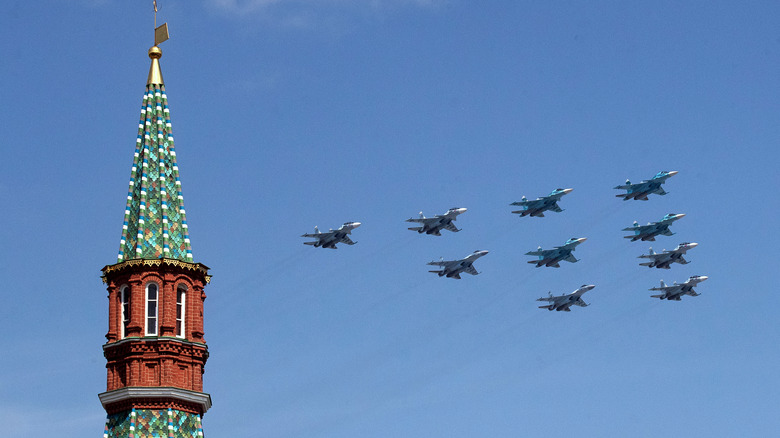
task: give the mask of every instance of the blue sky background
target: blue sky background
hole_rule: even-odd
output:
[[[780,428],[780,364],[777,289],[778,140],[780,136],[780,5],[775,2],[551,2],[435,0],[160,0],[159,23],[168,21],[172,38],[162,45],[163,66],[195,260],[212,267],[205,317],[210,354],[203,385],[215,403],[202,422],[207,437],[618,437],[774,436]],[[0,426],[7,437],[100,437],[106,416],[96,395],[105,390],[104,334],[107,330],[107,300],[99,269],[116,260],[141,100],[148,71],[153,22],[151,1],[50,1],[6,3],[0,16],[2,118],[0,288]],[[667,271],[640,267],[638,258],[651,244],[624,240],[621,228],[658,219],[671,212],[687,214],[652,246],[658,251],[688,240],[698,242],[687,264]],[[456,206],[470,209],[457,222],[462,232],[435,237],[408,232],[403,220],[423,210],[429,216]],[[669,194],[643,202],[621,202],[613,185],[649,178],[661,169],[680,171],[665,186]],[[566,211],[539,219],[513,216],[509,202],[545,195],[558,186],[575,188],[560,204]],[[334,251],[303,246],[299,234],[337,226],[346,221],[363,222],[353,235],[359,244]],[[531,267],[526,251],[559,245],[572,236],[589,238],[574,253],[581,261],[556,269]],[[491,251],[475,265],[483,274],[457,281],[428,274],[428,260],[461,258],[477,248]],[[538,310],[536,297],[571,292],[584,282],[597,285],[584,299],[592,305],[566,313]],[[697,296],[670,303],[651,299],[648,287],[708,274]]]

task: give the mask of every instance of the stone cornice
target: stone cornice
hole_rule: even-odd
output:
[[[125,261],[112,265],[107,265],[101,270],[103,274],[102,278],[104,283],[107,283],[107,275],[127,269],[135,267],[148,267],[150,268],[171,267],[197,272],[203,275],[206,283],[210,282],[211,277],[208,273],[209,268],[201,263],[191,263],[175,259],[165,258],[157,259],[133,259]]]
[[[201,414],[205,414],[212,404],[210,395],[206,393],[195,392],[173,387],[127,387],[112,391],[101,393],[98,396],[104,408],[108,411],[112,405],[120,405],[133,400],[146,400],[159,402],[172,401],[179,401],[186,405],[197,406]]]

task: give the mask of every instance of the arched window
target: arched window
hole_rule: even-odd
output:
[[[146,336],[152,336],[157,335],[158,305],[158,286],[154,283],[149,283],[146,287]]]
[[[185,328],[186,290],[186,286],[180,284],[177,289],[176,319],[176,326],[175,335],[180,338],[184,338],[186,333]]]
[[[121,309],[121,333],[120,338],[124,338],[127,332],[127,328],[130,322],[131,314],[131,308],[130,301],[131,294],[129,286],[123,286],[120,291]]]

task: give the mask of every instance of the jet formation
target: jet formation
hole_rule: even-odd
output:
[[[629,238],[632,242],[637,240],[648,241],[655,241],[655,237],[661,235],[670,236],[674,234],[668,229],[673,222],[678,220],[685,216],[685,214],[667,214],[661,221],[650,223],[640,226],[637,221],[634,222],[633,227],[625,228],[622,231],[633,231],[635,235],[625,236],[625,238]]]
[[[428,218],[423,215],[422,211],[419,213],[420,217],[407,219],[406,222],[420,223],[421,226],[408,228],[409,230],[416,231],[421,234],[424,233],[431,235],[440,236],[442,228],[452,232],[459,232],[460,230],[453,223],[453,221],[457,220],[457,216],[467,211],[466,208],[456,208],[451,208],[443,214]]]
[[[449,261],[442,260],[429,262],[428,265],[439,266],[443,268],[440,270],[431,270],[430,273],[437,273],[439,277],[445,276],[449,278],[461,279],[460,274],[465,273],[472,275],[477,275],[479,274],[473,266],[473,262],[489,253],[485,250],[477,250],[462,259]]]
[[[571,238],[563,245],[544,251],[540,245],[536,251],[527,252],[526,255],[538,256],[538,261],[527,261],[531,264],[536,264],[536,267],[546,266],[558,268],[560,267],[559,262],[564,261],[574,263],[578,261],[572,253],[578,245],[588,239],[586,238]]]
[[[311,245],[315,247],[320,247],[333,249],[337,249],[336,244],[340,243],[344,243],[348,245],[353,245],[358,242],[352,241],[348,236],[353,230],[362,224],[359,222],[346,222],[336,230],[331,229],[327,232],[320,232],[317,226],[315,226],[315,233],[302,234],[301,237],[318,239],[316,241],[310,242],[304,242],[305,245]]]
[[[621,197],[625,201],[631,199],[647,201],[650,194],[666,195],[668,193],[660,186],[665,183],[667,179],[677,174],[677,171],[661,171],[655,175],[652,179],[633,184],[627,179],[625,185],[621,185],[614,187],[614,189],[627,190],[625,194],[616,195],[616,197]]]
[[[583,301],[581,297],[584,293],[593,289],[596,285],[583,285],[572,293],[557,296],[553,296],[551,292],[550,292],[548,297],[542,297],[537,299],[537,301],[546,301],[552,303],[548,305],[539,306],[539,308],[558,311],[564,311],[569,312],[572,305],[576,305],[582,307],[588,306],[588,304]]]
[[[682,256],[689,250],[698,246],[698,243],[692,242],[682,242],[673,250],[668,251],[664,249],[661,253],[655,253],[651,247],[649,250],[649,254],[644,254],[637,257],[640,258],[650,259],[652,261],[640,263],[640,266],[648,266],[649,268],[670,269],[670,265],[674,263],[685,264],[690,263]]]
[[[521,206],[522,210],[512,211],[512,213],[519,214],[523,217],[527,216],[538,217],[544,217],[544,212],[547,211],[562,212],[563,210],[557,203],[561,198],[563,196],[574,190],[570,188],[566,189],[559,188],[554,190],[547,196],[538,198],[530,201],[524,196],[522,197],[521,201],[514,202],[509,205]]]
[[[652,295],[650,297],[669,300],[680,301],[683,295],[697,296],[700,295],[693,290],[693,288],[709,278],[706,276],[692,276],[680,285],[675,281],[673,285],[667,286],[662,279],[659,287],[650,288],[649,291],[662,291],[662,294],[656,295]]]
[[[454,224],[458,216],[466,212],[467,208],[455,207],[442,214],[427,218],[420,212],[420,218],[410,218],[405,221],[419,225],[407,228],[418,233],[440,236],[443,229],[452,232],[461,232]],[[541,246],[535,251],[528,251],[526,255],[537,256],[538,260],[527,261],[537,267],[545,266],[559,268],[561,260],[574,263],[579,260],[571,253],[587,238],[581,237],[568,239],[563,245],[544,250]],[[548,195],[530,201],[523,195],[522,200],[509,204],[522,208],[511,212],[521,216],[544,217],[545,211],[563,212],[558,203],[562,197],[574,190],[557,188]],[[647,200],[650,194],[666,195],[661,186],[672,176],[676,175],[678,171],[662,171],[649,180],[634,184],[627,180],[625,185],[614,187],[628,192],[615,196],[628,200]],[[461,274],[479,275],[472,263],[489,253],[485,250],[477,250],[461,259],[432,261],[427,264],[441,269],[428,271],[442,277],[461,279]],[[639,264],[650,268],[670,269],[672,264],[689,264],[684,255],[699,244],[692,242],[682,242],[675,249],[656,253],[650,247],[649,254],[643,254],[637,257],[649,260]],[[337,229],[322,233],[315,226],[315,233],[300,236],[317,239],[303,244],[319,247],[337,249],[336,244],[341,243],[352,245],[356,244],[349,236],[355,228],[360,226],[361,222],[347,222]],[[660,221],[641,226],[635,221],[633,226],[622,230],[634,233],[623,237],[633,240],[654,241],[657,235],[671,236],[670,225],[686,214],[668,214]],[[682,295],[699,296],[693,288],[703,281],[707,280],[708,276],[693,276],[681,284],[675,283],[668,287],[661,279],[661,285],[648,290],[663,292],[650,297],[680,302]],[[550,303],[538,308],[569,312],[572,305],[583,307],[589,306],[581,298],[584,293],[593,289],[596,285],[583,285],[572,293],[556,296],[550,295],[536,300]]]

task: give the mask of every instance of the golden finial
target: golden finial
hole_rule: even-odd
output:
[[[162,52],[158,46],[161,43],[169,39],[168,27],[166,23],[158,27],[156,26],[158,9],[156,0],[153,1],[155,16],[155,25],[154,46],[148,50],[148,55],[152,61],[148,78],[147,85],[155,84],[162,85],[163,81],[159,60],[162,56]]]

